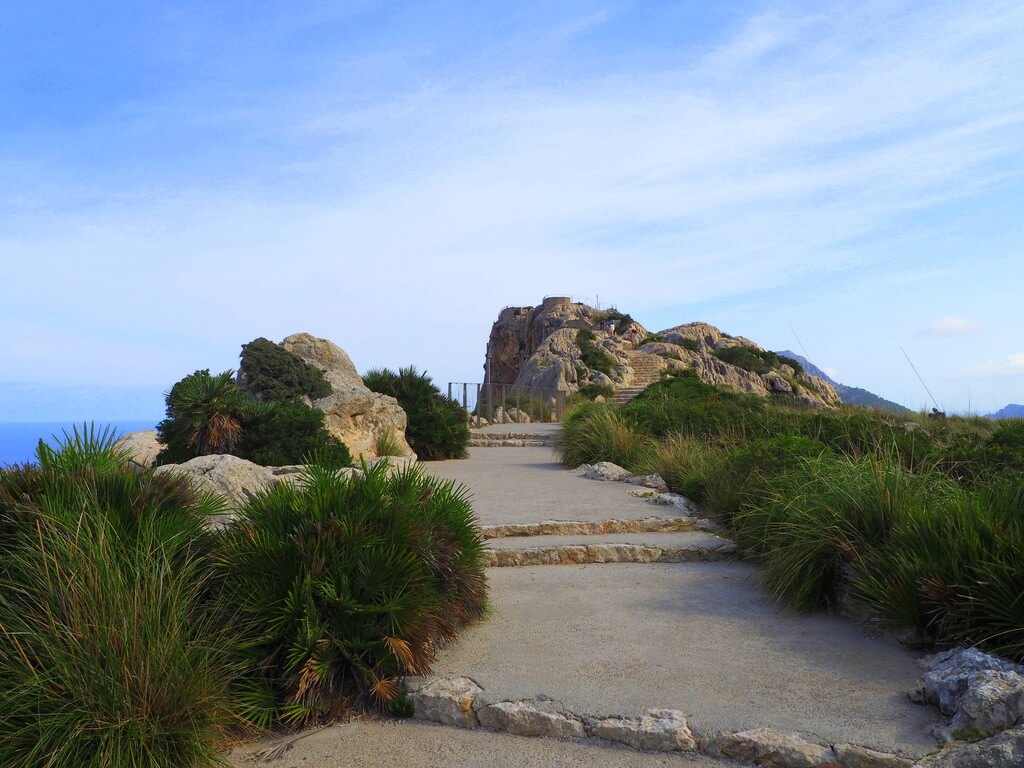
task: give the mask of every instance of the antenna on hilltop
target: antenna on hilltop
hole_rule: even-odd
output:
[[[805,360],[806,358],[811,363],[810,356],[807,351],[799,337],[796,333],[791,324],[790,323],[789,328],[796,339],[800,347],[804,354]]]
[[[942,410],[928,387],[906,352],[902,345],[900,348],[912,369],[934,404],[936,412],[938,412]]]

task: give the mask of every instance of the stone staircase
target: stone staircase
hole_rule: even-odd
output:
[[[618,388],[612,400],[614,405],[621,406],[629,402],[641,393],[647,386],[660,380],[661,372],[664,367],[663,362],[658,356],[633,350],[627,352],[628,364],[634,371],[630,386]]]

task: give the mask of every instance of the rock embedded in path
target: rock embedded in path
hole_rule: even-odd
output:
[[[907,768],[912,762],[892,754],[877,751],[851,744],[838,744],[833,747],[838,763],[846,768]]]
[[[476,728],[479,724],[478,716],[473,708],[474,700],[484,690],[470,678],[460,677],[451,680],[439,678],[429,682],[422,687],[410,693],[416,718],[453,726],[468,728]]]
[[[975,743],[954,743],[935,754],[915,763],[913,768],[1021,768],[1024,764],[1024,726],[1004,731],[994,736]]]
[[[678,710],[666,709],[649,709],[639,718],[625,718],[613,717],[588,721],[587,732],[592,736],[606,740],[625,744],[637,750],[666,752],[673,751],[692,751],[698,746],[689,728],[684,714]]]
[[[604,461],[596,463],[588,468],[583,475],[586,479],[604,481],[619,481],[626,477],[632,476],[629,471],[611,462]]]
[[[959,731],[987,733],[1024,723],[1024,667],[975,648],[959,648],[926,657],[920,662],[928,671],[918,682],[914,690],[910,692],[911,699],[920,703],[936,705],[943,713],[952,717],[947,734]]]
[[[742,762],[775,768],[816,768],[837,762],[837,755],[831,748],[808,741],[797,734],[782,734],[763,728],[743,732],[726,734],[714,739],[707,751],[711,756],[731,758]]]
[[[522,736],[557,738],[582,738],[586,735],[582,721],[570,713],[566,713],[557,701],[525,700],[523,701],[503,701],[481,708],[477,714],[480,724],[485,727]]]

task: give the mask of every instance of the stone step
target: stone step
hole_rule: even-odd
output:
[[[499,567],[620,563],[653,563],[703,561],[713,561],[732,557],[736,550],[735,544],[712,534],[700,531],[683,531],[672,533],[620,533],[597,536],[539,536],[520,538],[504,538],[492,540],[485,551],[486,567]]]
[[[625,519],[612,519],[600,521],[565,521],[557,520],[534,523],[481,526],[483,539],[522,538],[548,536],[600,536],[625,533],[631,534],[642,533],[669,533],[697,530],[703,526],[713,525],[710,521],[690,516],[662,517],[653,516],[645,518]]]

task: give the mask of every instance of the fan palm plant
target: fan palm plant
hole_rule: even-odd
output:
[[[238,605],[246,641],[239,647],[251,673],[238,695],[250,720],[265,726],[277,718],[301,724],[321,715],[336,716],[354,704],[388,704],[396,700],[400,676],[428,672],[438,643],[453,637],[461,626],[480,615],[486,602],[481,540],[465,490],[409,469],[390,475],[383,463],[355,477],[313,465],[300,485],[282,484],[251,497],[234,526],[226,532],[219,561],[227,599]]]
[[[251,401],[238,387],[230,370],[214,376],[206,369],[187,376],[175,384],[166,395],[167,417],[158,427],[160,438],[166,447],[161,455],[161,461],[181,461],[199,455],[232,452],[242,437],[243,416]]]

